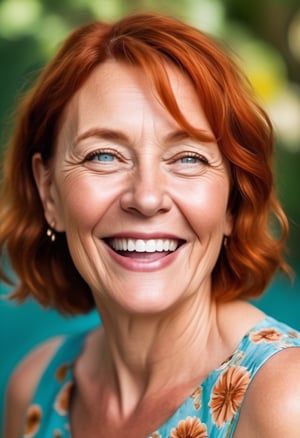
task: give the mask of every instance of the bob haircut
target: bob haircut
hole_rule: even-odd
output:
[[[86,312],[94,307],[94,301],[89,287],[77,271],[69,253],[65,233],[58,233],[54,243],[45,235],[48,227],[32,173],[32,156],[39,151],[45,163],[53,156],[65,108],[76,92],[85,82],[95,67],[109,59],[136,66],[141,69],[157,92],[164,106],[181,127],[194,137],[202,140],[208,140],[196,126],[191,126],[180,111],[168,80],[166,65],[171,65],[191,81],[222,153],[230,165],[232,182],[228,208],[233,218],[233,230],[227,244],[221,249],[217,263],[212,274],[212,293],[217,300],[229,300],[259,296],[263,291],[277,269],[290,270],[283,260],[283,251],[288,230],[288,224],[275,193],[272,170],[273,144],[273,131],[269,118],[255,101],[249,84],[230,55],[208,35],[176,19],[151,13],[128,16],[113,24],[95,22],[79,28],[68,37],[59,52],[44,70],[33,88],[22,101],[19,109],[16,127],[5,158],[0,215],[0,246],[2,255],[8,255],[13,269],[19,279],[18,287],[11,296],[21,302],[31,294],[44,306],[52,306],[65,314],[77,314]],[[3,271],[2,279],[9,280]]]

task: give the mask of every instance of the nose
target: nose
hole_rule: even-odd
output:
[[[121,197],[121,209],[147,217],[151,217],[157,214],[164,213],[171,209],[172,202],[167,189],[167,184],[166,177],[161,174],[157,168],[154,167],[150,168],[136,170],[130,177],[128,184]]]

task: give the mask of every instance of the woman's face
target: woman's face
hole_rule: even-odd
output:
[[[91,288],[100,307],[113,309],[118,306],[130,313],[151,314],[168,310],[186,298],[195,296],[210,300],[211,273],[216,262],[224,236],[231,232],[231,218],[227,211],[230,182],[229,171],[216,143],[205,144],[190,137],[165,110],[140,69],[112,61],[108,61],[98,67],[71,101],[67,109],[59,136],[56,153],[50,171],[44,168],[38,156],[33,160],[37,183],[42,193],[46,217],[50,223],[55,220],[57,230],[66,232],[70,253],[78,270]],[[189,81],[175,69],[168,68],[171,84],[180,109],[190,123],[211,134],[211,129]]]

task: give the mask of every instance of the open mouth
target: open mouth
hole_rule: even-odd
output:
[[[122,238],[109,238],[104,240],[108,244],[112,250],[125,257],[138,258],[143,258],[150,259],[154,256],[165,256],[176,251],[179,247],[183,245],[185,241],[176,239],[144,239]]]

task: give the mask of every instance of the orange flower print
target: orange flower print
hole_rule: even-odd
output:
[[[300,337],[300,336],[299,332],[293,331],[289,331],[288,334],[289,337],[295,339],[299,339]]]
[[[55,402],[55,409],[59,414],[63,416],[67,414],[69,410],[72,389],[74,385],[74,383],[72,382],[68,382],[63,386],[58,395]]]
[[[245,352],[238,350],[237,350],[222,363],[218,369],[221,370],[227,368],[227,366],[231,363],[237,365],[238,365],[241,363],[245,356]]]
[[[67,364],[63,364],[56,370],[55,375],[56,379],[60,382],[63,382],[67,376],[68,371],[70,367],[70,364],[66,363]]]
[[[220,427],[233,417],[239,408],[243,400],[245,393],[250,382],[250,373],[246,368],[239,366],[231,366],[221,374],[212,391],[212,395],[209,404],[212,414],[213,420],[219,428]]]
[[[205,424],[200,422],[196,417],[188,417],[184,420],[181,420],[178,424],[176,428],[172,429],[171,433],[170,434],[170,438],[208,438],[207,429]]]
[[[257,332],[255,332],[251,333],[250,337],[252,342],[255,343],[259,343],[263,342],[270,343],[278,341],[282,339],[283,338],[283,334],[272,328],[268,328],[270,329],[263,329]]]
[[[33,405],[28,408],[26,415],[25,426],[24,436],[25,438],[29,438],[34,437],[37,432],[38,432],[41,422],[42,417],[42,413],[41,408],[37,405]]]
[[[193,399],[194,407],[197,410],[199,410],[201,406],[202,386],[198,386],[194,392],[192,393],[191,398]]]

